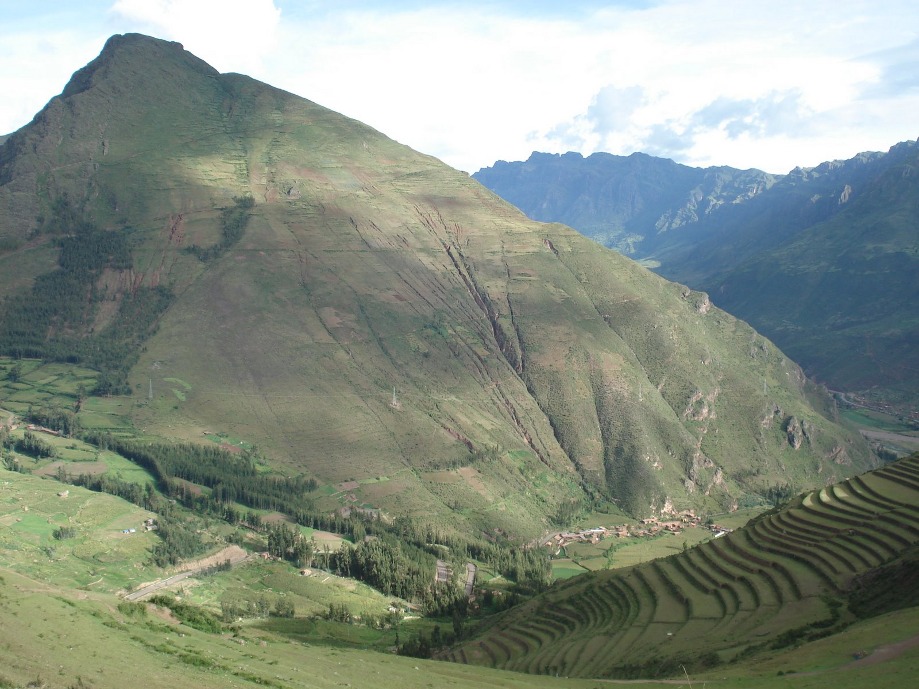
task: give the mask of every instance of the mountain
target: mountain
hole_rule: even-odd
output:
[[[638,154],[624,158],[604,154],[552,156],[534,153],[526,163],[499,162],[474,176],[536,219],[565,223],[652,266],[660,274],[711,294],[716,304],[754,325],[805,366],[807,373],[839,390],[862,390],[881,386],[887,398],[915,408],[919,386],[919,364],[913,343],[918,338],[916,302],[919,297],[919,246],[915,229],[919,191],[914,173],[919,162],[919,144],[905,141],[884,153],[864,153],[846,161],[833,161],[808,169],[798,168],[783,176],[724,168],[697,169]]]
[[[780,350],[750,327],[713,306],[705,294],[674,284],[563,226],[535,223],[469,177],[337,113],[242,75],[221,74],[174,43],[137,35],[111,37],[98,57],[74,75],[63,92],[0,147],[0,292],[0,350],[15,356],[38,356],[91,366],[102,372],[94,392],[111,397],[141,436],[205,442],[204,435],[232,436],[283,474],[306,474],[328,488],[328,503],[410,516],[447,528],[534,536],[566,507],[610,501],[629,514],[645,514],[689,506],[714,511],[760,502],[774,491],[824,484],[871,466],[874,459],[861,437],[835,424],[833,405]]]
[[[808,373],[840,390],[886,389],[888,399],[914,409],[919,402],[919,354],[913,344],[919,339],[919,233],[915,232],[919,219],[919,145],[910,141],[896,146],[882,156],[863,155],[846,162],[825,164],[809,171],[796,170],[745,211],[730,209],[720,232],[702,222],[694,240],[691,234],[657,253],[661,273],[674,279],[697,280],[688,273],[694,272],[720,306],[754,323],[806,366]],[[746,232],[725,242],[732,227]],[[725,252],[734,248],[733,258]]]
[[[676,232],[696,223],[723,206],[741,203],[772,187],[780,177],[756,170],[743,171],[728,167],[696,168],[640,153],[625,157],[599,152],[585,158],[578,153],[550,154],[534,152],[526,162],[497,161],[492,167],[481,169],[473,175],[475,179],[522,210],[531,218],[545,222],[560,222],[570,226],[604,245],[631,256],[640,257],[667,243]]]

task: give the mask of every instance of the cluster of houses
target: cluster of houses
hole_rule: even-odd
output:
[[[144,521],[143,526],[144,531],[152,531],[157,529],[157,523],[155,518],[149,518]],[[129,528],[121,530],[123,534],[131,534],[136,533],[137,529],[135,528]]]
[[[694,510],[685,510],[678,513],[672,514],[670,519],[651,517],[640,520],[640,524],[630,525],[626,524],[610,527],[599,526],[575,532],[566,532],[555,534],[543,541],[543,545],[548,548],[554,548],[556,553],[572,543],[585,543],[596,544],[605,538],[615,536],[619,538],[654,536],[663,533],[671,533],[678,534],[687,528],[701,527],[701,518],[697,516]],[[715,538],[722,536],[731,531],[715,524],[711,524],[706,526],[713,534]]]

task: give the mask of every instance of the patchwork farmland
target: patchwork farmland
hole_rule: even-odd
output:
[[[782,508],[763,515],[741,529],[675,555],[622,570],[592,572],[563,583],[528,604],[508,612],[473,639],[445,654],[448,660],[532,673],[579,677],[620,677],[676,674],[684,666],[699,671],[761,648],[780,648],[802,640],[820,638],[845,626],[851,619],[843,600],[855,578],[892,561],[919,542],[919,454],[878,470],[795,498]]]

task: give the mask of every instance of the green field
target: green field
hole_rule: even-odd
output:
[[[846,406],[841,409],[840,414],[848,420],[861,427],[890,431],[900,433],[916,432],[915,428],[894,415],[869,409]]]
[[[819,571],[830,558],[846,558],[845,538],[814,549],[824,557],[787,564],[758,580],[748,569],[764,556],[746,549],[768,547],[772,523],[791,530],[781,512],[759,520],[744,530],[681,554],[636,567],[575,577],[547,596],[552,616],[539,616],[529,603],[507,614],[529,622],[490,637],[488,654],[510,658],[544,638],[557,637],[545,659],[514,665],[535,675],[393,656],[396,632],[318,620],[330,604],[345,605],[355,616],[385,615],[395,601],[362,584],[317,570],[304,577],[286,563],[254,561],[225,572],[185,580],[170,590],[183,600],[220,615],[221,605],[262,597],[272,605],[282,599],[293,603],[295,618],[241,619],[221,634],[206,634],[179,623],[169,611],[142,603],[122,608],[111,594],[164,575],[145,563],[154,533],[122,534],[123,529],[139,524],[148,513],[113,497],[65,486],[52,479],[7,472],[0,473],[0,536],[5,559],[0,571],[0,611],[6,611],[0,633],[5,662],[0,679],[11,687],[39,681],[64,688],[79,681],[98,688],[123,686],[141,672],[151,687],[232,686],[240,683],[276,687],[395,686],[412,689],[439,682],[458,687],[547,687],[597,688],[597,681],[540,676],[541,665],[569,673],[580,666],[603,675],[607,626],[623,612],[637,634],[621,628],[636,653],[655,630],[678,632],[669,648],[691,649],[693,638],[711,626],[705,615],[718,616],[723,635],[739,642],[753,631],[774,633],[821,610],[822,604],[809,593],[807,572]],[[850,624],[829,637],[799,646],[761,649],[733,663],[708,670],[687,664],[691,685],[763,689],[793,685],[817,689],[855,689],[869,682],[896,689],[910,687],[919,666],[916,646],[891,648],[891,644],[919,637],[919,617],[913,608]],[[884,479],[869,476],[799,499],[792,515],[805,534],[829,514],[846,520],[846,511],[864,511],[878,500],[875,492],[890,484],[889,500],[910,500],[919,469],[902,463],[885,470]],[[889,508],[871,547],[894,550],[897,536],[895,502]],[[556,635],[576,622],[587,625],[592,645],[581,650]],[[735,576],[717,597],[695,589],[708,577]],[[429,633],[436,621],[405,619],[398,627],[403,639],[423,628]],[[76,537],[57,542],[50,534],[57,526],[76,525]],[[590,591],[601,580],[611,585],[578,602],[563,591]],[[692,598],[692,615],[673,592],[680,590]],[[663,536],[641,545],[661,549],[669,546]],[[854,653],[884,662],[853,664]],[[470,660],[468,644],[453,658]],[[794,608],[774,607],[784,596]],[[105,460],[117,468],[117,459],[103,455]],[[483,567],[480,582],[492,578]]]
[[[0,609],[5,623],[0,626],[0,647],[4,648],[0,679],[1,686],[90,686],[98,689],[134,686],[141,677],[146,688],[195,689],[199,687],[266,686],[281,689],[300,687],[331,689],[343,686],[411,689],[440,684],[463,688],[527,689],[531,687],[587,689],[595,683],[526,677],[517,674],[455,665],[319,644],[315,635],[304,637],[299,633],[323,626],[310,620],[245,626],[233,634],[206,634],[179,623],[161,609],[143,605],[144,613],[124,614],[117,606],[117,599],[92,593],[53,588],[4,569],[0,575]],[[357,629],[350,641],[361,643]]]
[[[117,591],[158,576],[159,569],[149,564],[149,551],[156,538],[155,534],[143,532],[142,523],[152,514],[115,497],[61,484],[56,481],[3,470],[0,474],[0,549],[4,554],[4,566],[36,581],[51,582],[58,586],[78,588],[96,591]],[[58,541],[51,533],[61,526],[75,528],[76,536]],[[124,534],[122,530],[136,528],[136,533]],[[66,498],[58,495],[66,490]]]

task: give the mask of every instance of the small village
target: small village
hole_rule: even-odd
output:
[[[731,531],[714,523],[703,525],[700,517],[692,510],[685,510],[674,515],[671,519],[665,520],[654,517],[642,519],[639,524],[624,524],[610,527],[598,526],[574,532],[555,533],[543,539],[540,543],[547,548],[554,549],[554,554],[558,555],[567,546],[574,543],[598,544],[602,540],[612,537],[621,538],[644,538],[656,536],[663,533],[678,534],[688,528],[704,528],[712,532],[714,539],[723,536]]]

